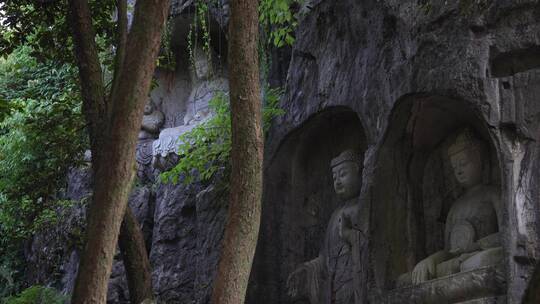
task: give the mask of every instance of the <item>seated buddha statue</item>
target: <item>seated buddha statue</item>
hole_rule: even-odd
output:
[[[445,224],[445,248],[430,255],[418,263],[414,268],[412,272],[401,275],[398,279],[398,287],[416,284],[458,273],[503,263],[503,252],[500,232],[501,218],[500,195],[497,188],[483,183],[483,157],[486,157],[486,150],[482,141],[475,137],[471,130],[466,129],[457,136],[455,142],[448,148],[448,155],[453,172],[458,183],[464,187],[465,191],[451,206]]]

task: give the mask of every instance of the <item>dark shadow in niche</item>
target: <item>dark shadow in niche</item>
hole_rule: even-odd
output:
[[[285,138],[274,158],[266,164],[261,228],[256,256],[246,303],[262,304],[290,303],[286,293],[286,278],[300,264],[314,258],[318,255],[331,214],[338,207],[338,200],[334,193],[330,165],[330,161],[344,150],[352,148],[363,154],[366,148],[365,134],[357,114],[347,107],[332,107],[314,115]],[[294,302],[299,304],[304,302]]]
[[[379,151],[373,183],[372,194],[370,237],[371,284],[374,284],[369,296],[373,299],[396,287],[396,279],[402,274],[412,271],[415,265],[424,258],[444,248],[444,235],[445,223],[451,204],[464,192],[455,179],[446,154],[448,147],[458,133],[468,127],[488,146],[489,151],[483,159],[484,165],[483,182],[500,186],[501,173],[495,151],[489,136],[487,126],[474,109],[461,101],[438,96],[415,95],[402,98],[393,110],[384,141]],[[402,303],[401,302],[380,300],[375,303]]]
[[[533,69],[540,68],[540,46],[535,46],[528,48],[515,50],[507,52],[499,53],[492,49],[490,53],[491,72],[493,77],[504,77],[511,76],[518,73]]]

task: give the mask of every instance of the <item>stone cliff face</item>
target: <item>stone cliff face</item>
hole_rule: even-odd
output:
[[[442,248],[444,223],[449,205],[462,191],[441,180],[447,166],[436,152],[453,133],[464,127],[472,128],[489,146],[490,169],[486,181],[500,188],[504,214],[500,223],[505,253],[504,287],[486,301],[519,303],[532,263],[538,256],[538,213],[537,188],[539,107],[540,39],[540,5],[535,1],[424,1],[368,1],[311,1],[305,9],[307,13],[298,28],[287,80],[286,95],[281,104],[287,114],[277,119],[266,143],[266,192],[263,207],[263,220],[249,303],[292,303],[286,296],[286,278],[299,264],[317,256],[329,214],[325,209],[335,201],[323,192],[332,190],[330,181],[315,183],[329,178],[328,168],[317,164],[330,161],[345,146],[358,146],[364,153],[363,190],[359,200],[366,210],[357,220],[369,239],[370,256],[364,263],[368,269],[366,283],[372,303],[386,303],[383,296],[393,289],[397,276],[408,271],[423,258]],[[357,124],[344,126],[343,120],[348,114],[357,116]]]
[[[471,128],[487,145],[485,182],[497,186],[503,206],[500,224],[505,258],[500,291],[485,296],[481,303],[519,303],[539,251],[538,189],[540,170],[538,138],[540,118],[540,5],[534,0],[460,1],[329,0],[305,2],[289,64],[288,54],[276,53],[271,73],[273,83],[285,83],[286,93],[280,105],[287,113],[276,119],[266,141],[265,190],[261,231],[248,297],[248,303],[294,303],[286,296],[286,279],[297,265],[317,257],[330,215],[338,203],[332,189],[332,178],[328,168],[328,162],[346,148],[356,148],[364,157],[362,192],[358,200],[364,210],[355,221],[369,241],[369,254],[362,262],[365,267],[365,283],[371,303],[387,303],[384,296],[394,291],[397,276],[413,269],[416,263],[444,246],[444,223],[451,204],[462,192],[448,172],[448,164],[442,155],[449,139],[462,128]],[[216,185],[160,185],[149,182],[134,190],[130,203],[143,227],[154,272],[154,286],[160,303],[208,303],[226,216],[227,192]],[[79,226],[84,216],[84,208],[76,208],[63,227],[35,238],[27,250],[31,282],[47,282],[65,291],[69,290],[74,278],[78,255],[77,244],[68,245],[73,233],[64,234]],[[167,118],[165,127],[177,126],[185,106],[174,101],[188,98],[191,85],[188,73],[179,72],[175,80],[153,94],[162,99],[161,108]],[[121,261],[116,261],[109,291],[109,303],[128,303]],[[88,194],[85,174],[71,175],[69,196],[78,199]],[[174,2],[179,12],[187,2]],[[288,65],[287,79],[282,74]],[[54,270],[55,278],[46,276]],[[413,294],[422,294],[419,287]]]

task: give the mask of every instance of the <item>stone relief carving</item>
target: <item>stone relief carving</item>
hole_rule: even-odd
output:
[[[487,151],[485,144],[476,137],[470,129],[465,129],[456,138],[455,142],[449,147],[447,152],[454,175],[458,183],[465,187],[465,192],[452,205],[446,218],[444,248],[430,255],[415,266],[412,272],[401,275],[398,279],[398,287],[417,285],[435,279],[482,268],[486,266],[492,266],[502,264],[503,260],[503,252],[500,233],[501,213],[501,203],[498,189],[492,185],[487,185],[482,182],[483,164],[482,160],[486,157]]]
[[[143,118],[141,124],[141,129],[138,136],[139,141],[138,142],[136,152],[136,160],[138,164],[137,175],[141,180],[146,180],[151,174],[151,172],[147,172],[146,166],[150,164],[152,159],[152,142],[157,136],[161,127],[162,127],[165,121],[165,116],[161,111],[157,110],[155,105],[151,100],[145,105]]]
[[[187,122],[189,123],[177,127],[164,129],[161,131],[157,140],[153,141],[152,146],[151,162],[153,167],[161,171],[169,169],[177,162],[178,156],[178,148],[181,143],[178,138],[183,134],[189,131],[195,127],[196,123]]]
[[[357,198],[360,192],[361,184],[361,171],[362,165],[360,155],[352,150],[347,150],[332,160],[331,165],[334,183],[334,190],[342,202],[341,207],[334,211],[328,225],[323,245],[317,258],[299,265],[289,276],[287,280],[288,295],[293,299],[309,299],[310,304],[362,304],[362,276],[361,257],[364,252],[366,240],[357,223],[359,208]]]
[[[183,121],[183,125],[171,128],[167,128],[161,131],[158,139],[153,142],[152,147],[152,154],[151,158],[153,167],[161,171],[171,168],[178,161],[178,147],[181,143],[177,140],[181,135],[191,130],[199,124],[209,119],[212,115],[209,105],[210,100],[219,92],[228,93],[228,80],[213,74],[211,65],[204,51],[197,47],[194,52],[195,56],[194,69],[192,74],[193,88],[187,102],[187,109]]]
[[[159,132],[160,127],[163,126],[165,118],[163,113],[157,109],[151,100],[144,108],[144,113],[141,125],[141,130],[138,137],[140,140],[145,139],[156,138]]]

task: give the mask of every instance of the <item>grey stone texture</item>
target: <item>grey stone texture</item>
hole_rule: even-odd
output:
[[[84,221],[86,217],[86,206],[90,194],[89,187],[90,183],[89,168],[71,170],[68,174],[69,181],[63,199],[72,200],[76,202],[72,208],[57,210],[59,219],[58,224],[53,226],[36,235],[28,243],[24,252],[24,257],[27,268],[25,272],[26,280],[30,285],[44,285],[51,286],[64,293],[70,293],[73,288],[79,260],[79,249],[82,248],[85,226]]]
[[[540,8],[537,1],[490,1],[468,5],[463,1],[427,1],[428,6],[416,1],[311,1],[297,30],[289,69],[285,96],[281,103],[287,114],[276,120],[266,142],[266,179],[261,232],[248,303],[296,303],[285,296],[285,280],[297,261],[313,259],[313,252],[321,243],[321,233],[310,239],[302,226],[314,227],[301,211],[329,206],[322,190],[325,171],[317,168],[317,161],[309,161],[309,156],[325,163],[320,150],[340,142],[337,137],[352,133],[363,140],[365,155],[362,193],[359,200],[367,210],[358,221],[369,227],[369,256],[365,262],[371,273],[365,285],[372,299],[382,299],[395,291],[395,281],[400,274],[411,270],[421,260],[444,246],[444,224],[452,202],[464,191],[455,181],[442,154],[445,139],[463,127],[470,127],[489,144],[490,173],[486,173],[485,180],[500,189],[503,206],[501,227],[504,252],[503,279],[499,287],[505,296],[482,294],[483,299],[468,298],[460,299],[442,298],[438,303],[476,302],[481,303],[519,303],[533,263],[538,256],[538,152],[539,102],[540,85],[537,81],[540,38]],[[337,110],[356,117],[359,127],[357,132],[343,131],[332,120],[340,121]],[[428,298],[415,301],[401,294],[401,303],[429,303]],[[325,115],[329,117],[318,128],[313,122]],[[317,140],[309,141],[310,132],[317,134]],[[454,286],[447,277],[443,286]],[[430,286],[417,286],[417,292]],[[328,222],[327,218],[321,218],[318,223]],[[325,138],[327,131],[335,135]],[[308,184],[322,182],[318,187]]]
[[[293,48],[273,52],[269,82],[285,85],[285,95],[280,104],[286,113],[275,120],[267,136],[265,151],[265,179],[261,231],[247,298],[247,304],[306,304],[305,300],[294,301],[287,296],[286,277],[301,263],[314,259],[320,252],[331,214],[339,207],[339,201],[332,189],[332,176],[327,163],[342,151],[353,148],[363,153],[362,188],[358,201],[361,211],[355,221],[368,238],[368,254],[361,259],[368,275],[362,285],[366,294],[365,303],[421,303],[516,304],[520,302],[533,266],[540,256],[539,230],[540,164],[538,139],[540,123],[540,4],[533,0],[456,1],[378,0],[312,0],[304,4]],[[132,197],[130,204],[140,211],[137,215],[143,226],[153,267],[154,286],[159,303],[208,303],[226,217],[227,193],[215,183],[188,185],[157,185],[154,171]],[[458,273],[404,288],[396,288],[396,279],[403,273],[411,272],[420,261],[445,247],[445,223],[452,205],[464,192],[454,176],[445,153],[451,137],[465,127],[472,129],[486,144],[484,182],[499,190],[502,209],[499,225],[504,255],[503,264]],[[65,225],[36,236],[26,251],[29,281],[47,284],[68,292],[73,283],[79,252],[68,245],[69,233],[84,219],[84,208],[75,208],[72,221],[67,216]],[[152,99],[165,118],[164,129],[182,125],[193,83],[188,65],[180,64],[175,72],[157,71],[160,86],[152,93]],[[180,37],[174,46],[179,49],[185,46],[191,1],[172,1],[177,17],[175,31]],[[125,303],[127,296],[121,262],[116,261],[111,282],[109,303]],[[88,195],[88,182],[71,175],[68,196],[78,199]],[[225,38],[214,24],[223,25],[225,15],[213,14],[212,36]],[[226,58],[226,48],[217,48],[221,59]]]

